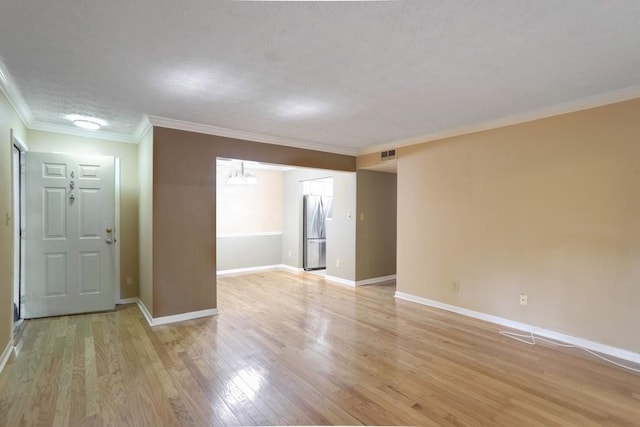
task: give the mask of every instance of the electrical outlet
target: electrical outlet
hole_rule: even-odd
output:
[[[455,281],[452,281],[452,291],[457,293],[458,292],[460,291],[460,283],[461,282],[453,280]]]
[[[339,268],[340,266],[340,260],[338,259],[336,259],[336,267]]]
[[[292,257],[292,253],[290,249],[288,252],[288,257],[291,258]]]
[[[365,217],[365,215],[366,214],[362,213],[360,215],[360,221],[364,221]]]
[[[520,305],[527,306],[528,304],[528,295],[526,294],[520,294],[519,301],[520,299]]]
[[[132,278],[131,276],[127,276],[125,281],[126,285],[132,285],[133,283]]]

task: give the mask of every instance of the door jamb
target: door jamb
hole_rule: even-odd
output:
[[[24,302],[23,298],[25,293],[25,271],[26,249],[24,235],[24,226],[26,222],[25,201],[25,190],[26,186],[25,177],[25,154],[28,150],[26,143],[20,138],[16,134],[14,130],[10,128],[10,140],[12,148],[15,146],[19,152],[19,169],[20,182],[18,194],[12,194],[12,216],[15,211],[15,204],[19,202],[20,208],[20,227],[19,236],[12,235],[13,242],[19,241],[20,249],[17,255],[18,259],[19,271],[13,271],[12,284],[12,301],[14,300],[13,291],[13,283],[16,274],[19,275],[20,290],[19,301],[19,306],[20,318],[23,319],[23,315],[22,306]],[[13,323],[13,315],[12,317],[12,339],[13,345],[16,345]],[[12,161],[12,180],[15,175],[13,159]],[[16,254],[14,250],[14,265]],[[14,217],[13,221],[17,220]],[[14,187],[12,184],[12,191]]]
[[[115,209],[114,218],[114,237],[115,241],[114,254],[114,279],[115,293],[114,291],[115,304],[119,304],[121,298],[120,259],[120,200],[121,182],[120,177],[121,167],[120,158],[114,156],[114,180],[115,190],[114,195],[115,199],[114,204]]]

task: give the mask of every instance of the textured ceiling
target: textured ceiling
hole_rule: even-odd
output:
[[[343,2],[255,2],[192,0],[184,2],[161,0],[113,0],[104,2],[3,0],[0,9],[0,58],[13,79],[36,122],[70,126],[65,114],[93,115],[110,122],[104,131],[132,136],[146,115],[161,117],[354,150],[481,123],[640,85],[640,0],[535,0]]]

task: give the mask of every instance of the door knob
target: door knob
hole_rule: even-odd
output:
[[[112,244],[115,240],[116,239],[110,238],[106,238],[106,243],[108,244]]]
[[[109,228],[106,228],[106,232],[108,233],[112,233],[112,231],[113,231],[111,227],[107,227]]]

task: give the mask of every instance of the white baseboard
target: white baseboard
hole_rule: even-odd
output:
[[[219,276],[231,274],[256,272],[277,269],[282,269],[296,272],[300,272],[304,271],[303,269],[284,264],[274,264],[276,265],[271,265],[250,267],[234,269],[223,270],[217,271],[217,275]]]
[[[137,304],[143,315],[151,327],[190,320],[205,317],[213,316],[219,313],[217,309],[209,309],[172,315],[153,318],[153,317],[148,310],[142,301],[138,299]]]
[[[303,268],[291,266],[286,264],[282,264],[278,266],[280,267],[279,268],[295,272],[303,272],[304,270]]]
[[[325,279],[326,280],[342,284],[347,286],[354,287],[368,285],[385,282],[396,279],[396,275],[392,275],[379,277],[357,281],[350,280],[328,275],[326,274]]]
[[[566,343],[618,358],[636,363],[640,363],[640,354],[638,353],[604,344],[564,333],[514,321],[496,316],[424,298],[400,292],[396,292],[394,297],[404,300],[424,305],[441,309],[514,329],[530,333],[534,331],[536,335]]]
[[[138,301],[138,297],[130,297],[132,298],[119,299],[117,303],[117,304],[121,305],[124,304],[128,304],[137,303]]]
[[[216,275],[220,276],[224,275],[240,273],[256,272],[282,268],[282,264],[278,264],[274,265],[259,266],[242,268],[224,270],[216,271]]]
[[[137,305],[140,310],[150,326],[153,326],[153,318],[151,314],[144,304],[142,300],[138,298],[137,303]]]
[[[356,286],[356,282],[352,280],[345,279],[333,276],[328,275],[324,275],[325,281],[329,281],[345,285],[350,287],[354,287]]]
[[[7,345],[2,354],[0,357],[0,373],[2,372],[12,353],[14,347],[11,341],[7,344]]]
[[[266,232],[244,233],[226,233],[218,234],[215,238],[228,238],[249,237],[256,237],[283,235],[283,231],[272,231],[270,232]]]
[[[378,277],[362,280],[360,280],[355,282],[355,286],[373,285],[374,284],[386,282],[397,279],[396,278],[396,274],[392,275]]]

